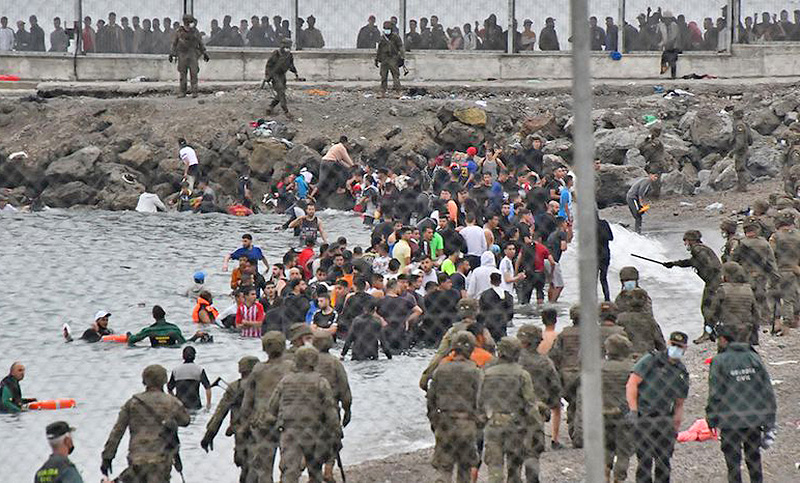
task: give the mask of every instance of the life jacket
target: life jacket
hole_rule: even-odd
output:
[[[216,320],[219,314],[218,310],[211,305],[211,303],[201,297],[198,297],[196,305],[193,310],[192,317],[193,322],[200,323],[200,310],[204,309],[212,316],[212,320]]]
[[[476,346],[473,350],[470,356],[470,360],[475,363],[479,367],[483,367],[495,357],[492,354],[484,349]],[[453,351],[442,359],[442,363],[446,363],[454,361],[455,356],[455,352]]]

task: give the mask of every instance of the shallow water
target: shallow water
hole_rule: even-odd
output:
[[[27,367],[27,378],[22,382],[23,396],[44,399],[71,397],[79,401],[76,409],[0,416],[0,442],[6,456],[0,460],[0,473],[5,481],[28,481],[49,452],[44,436],[45,425],[63,418],[76,427],[76,450],[71,457],[88,481],[99,479],[100,453],[122,403],[141,388],[140,373],[147,364],[160,363],[170,370],[181,362],[180,350],[148,348],[145,340],[135,349],[112,343],[64,343],[60,331],[63,323],[69,321],[77,337],[90,324],[93,314],[100,309],[112,311],[110,326],[117,332],[133,331],[151,323],[150,310],[154,303],[164,306],[168,320],[181,326],[186,335],[195,331],[190,316],[194,302],[178,293],[190,286],[192,273],[203,268],[209,273],[206,284],[216,294],[228,293],[229,274],[221,271],[222,256],[239,246],[241,233],[250,232],[271,261],[276,261],[296,242],[289,234],[273,230],[283,219],[269,214],[239,219],[223,215],[197,216],[173,213],[151,216],[129,213],[53,211],[0,217],[0,312],[5,316],[0,335],[0,370],[5,371],[12,361],[21,360]],[[416,384],[431,352],[421,351],[386,362],[345,362],[353,393],[353,420],[346,430],[342,460],[350,464],[431,445],[433,440],[425,414],[424,394]],[[657,265],[636,263],[642,274],[642,285],[651,292],[657,319],[666,333],[680,327],[696,337],[701,325],[699,310],[701,281],[686,269],[667,270]],[[235,481],[238,474],[232,460],[232,440],[221,431],[215,441],[215,451],[207,455],[198,446],[210,414],[201,410],[181,433],[185,477],[189,482]],[[618,269],[633,262],[630,251],[661,260],[685,255],[678,231],[658,231],[643,238],[615,225],[612,248],[611,293],[619,292]],[[242,339],[212,328],[216,343],[199,346],[197,359],[212,380],[219,376],[228,381],[235,380],[237,359],[249,354],[265,359],[258,341]],[[330,237],[346,236],[352,246],[368,244],[368,234],[358,219],[348,214],[327,212],[322,215]],[[567,285],[559,307],[563,315],[577,297],[577,250],[573,244],[562,259]],[[117,473],[125,467],[127,436],[118,451],[114,466]],[[722,246],[718,234],[707,232],[714,248]],[[219,296],[216,305],[221,309],[227,305],[227,298]],[[222,390],[214,389],[215,404],[222,397]]]

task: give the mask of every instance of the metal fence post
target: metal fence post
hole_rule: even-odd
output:
[[[618,43],[618,52],[625,52],[624,46],[625,36],[625,14],[626,16],[625,7],[626,7],[625,2],[627,0],[618,0],[618,33],[617,37]]]
[[[291,16],[290,22],[292,30],[294,33],[292,40],[293,45],[294,49],[299,50],[302,48],[299,42],[300,33],[298,30],[299,26],[298,22],[299,8],[299,0],[292,0],[290,12]]]
[[[600,371],[601,359],[599,336],[597,292],[597,239],[594,172],[593,165],[594,150],[593,129],[591,117],[592,99],[590,65],[590,41],[588,19],[588,0],[571,0],[571,13],[573,42],[572,53],[573,82],[572,86],[574,125],[574,164],[577,180],[578,219],[579,253],[581,363],[582,414],[584,427],[584,453],[587,482],[597,483],[604,481],[604,442],[602,412]]]
[[[732,44],[738,40],[738,32],[739,10],[737,7],[735,0],[727,0],[727,27],[729,32],[727,48],[728,53],[732,53]]]
[[[514,54],[515,32],[514,24],[515,16],[515,0],[508,0],[508,27],[507,50],[506,54]]]
[[[399,0],[399,21],[402,25],[401,32],[402,36],[401,40],[405,43],[406,36],[407,32],[407,0]]]

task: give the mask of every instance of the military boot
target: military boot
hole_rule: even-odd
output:
[[[710,335],[706,332],[704,331],[702,335],[693,341],[694,344],[700,344],[711,341]]]

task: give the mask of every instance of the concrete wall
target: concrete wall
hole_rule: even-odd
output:
[[[537,53],[520,55],[474,52],[425,51],[408,54],[409,79],[421,80],[460,81],[495,79],[569,79],[571,75],[571,58],[569,52],[550,54]],[[175,66],[168,63],[166,56],[101,54],[73,57],[67,54],[43,53],[12,53],[0,53],[0,74],[16,75],[27,80],[54,80],[111,81],[143,76],[151,80],[171,81],[176,79]],[[735,46],[733,54],[691,53],[680,56],[678,72],[679,76],[691,73],[709,74],[724,78],[743,77],[785,77],[800,76],[800,43],[785,43],[780,45],[758,46]],[[295,52],[295,63],[301,75],[311,81],[376,80],[379,71],[373,65],[374,53],[352,50],[318,50]],[[217,48],[210,50],[211,62],[201,64],[201,80],[220,81],[259,81],[263,76],[263,69],[270,50],[255,49],[243,50]],[[598,53],[592,56],[592,73],[596,79],[651,79],[659,76],[659,53],[626,54],[620,61],[612,61],[606,54]]]

